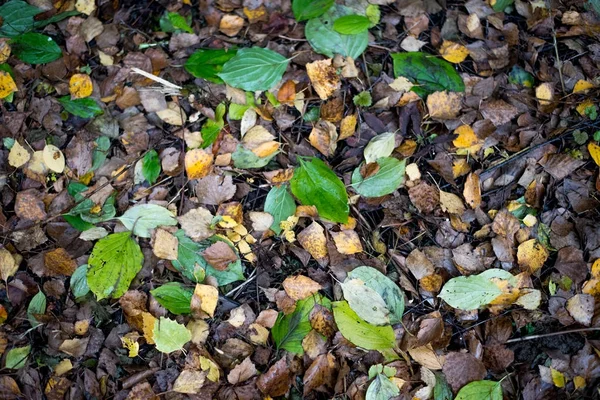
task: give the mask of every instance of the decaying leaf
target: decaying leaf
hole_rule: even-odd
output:
[[[294,300],[301,300],[306,298],[317,292],[322,288],[320,284],[309,278],[305,276],[301,275],[291,277],[287,277],[282,284],[288,296]]]
[[[332,65],[332,59],[327,59],[325,60],[319,60],[306,64],[306,70],[314,89],[322,100],[327,100],[334,92],[340,88],[341,80],[336,70]]]

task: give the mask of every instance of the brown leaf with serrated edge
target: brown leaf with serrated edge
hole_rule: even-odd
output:
[[[64,248],[59,248],[52,251],[48,252],[44,254],[44,261],[46,268],[46,276],[53,276],[62,275],[71,276],[77,267],[77,263],[69,254]]]
[[[325,236],[323,227],[316,222],[314,222],[297,235],[297,239],[304,249],[308,251],[317,262],[323,267],[328,264],[328,258],[327,241]]]
[[[278,92],[277,96],[277,100],[283,104],[289,105],[293,105],[296,95],[296,83],[292,80],[288,80],[283,83]]]
[[[481,204],[481,195],[480,180],[478,175],[474,173],[470,173],[467,177],[465,181],[463,193],[465,200],[469,206],[473,209],[478,208]]]
[[[293,276],[285,278],[282,284],[288,296],[294,300],[298,301],[306,298],[316,293],[322,288],[320,284],[309,278],[305,276],[301,275]]]
[[[314,330],[327,337],[331,337],[338,331],[337,326],[334,319],[333,313],[327,308],[323,306],[316,304],[309,314],[309,320]]]
[[[278,361],[265,373],[260,376],[257,381],[256,384],[260,391],[264,394],[272,397],[283,396],[290,389],[292,381],[292,373],[284,356]]]
[[[205,250],[202,255],[207,262],[214,268],[220,271],[224,271],[230,263],[237,261],[237,257],[234,251],[229,245],[222,241],[217,241]]]
[[[335,372],[338,366],[334,356],[330,353],[319,355],[306,371],[303,379],[304,387],[304,394],[305,396],[312,391],[320,388],[324,386],[328,388],[332,388],[335,382]]]

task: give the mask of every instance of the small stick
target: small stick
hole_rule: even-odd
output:
[[[566,334],[583,332],[596,331],[600,331],[600,327],[593,327],[591,328],[582,328],[569,330],[565,331],[534,335],[524,337],[520,338],[511,339],[505,342],[506,344],[515,343],[549,337]]]
[[[183,88],[182,87],[174,84],[166,80],[149,73],[138,68],[134,67],[131,68],[132,71],[141,75],[145,77],[161,84],[166,87],[179,90]]]

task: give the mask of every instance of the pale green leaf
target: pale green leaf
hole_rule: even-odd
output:
[[[336,174],[321,160],[317,158],[313,158],[308,162],[300,159],[300,167],[296,168],[294,175],[290,183],[292,192],[301,203],[305,205],[313,205],[316,207],[320,217],[336,222],[343,223],[347,223],[349,211],[348,196],[344,184]]]
[[[5,362],[5,367],[9,369],[19,369],[24,367],[26,363],[28,357],[31,350],[31,346],[27,344],[26,346],[14,348],[8,351],[6,355]]]
[[[87,274],[88,264],[85,264],[78,267],[75,271],[70,278],[70,288],[75,298],[79,298],[85,296],[90,291],[89,287],[87,283]]]
[[[287,67],[289,60],[274,51],[265,48],[253,47],[238,50],[237,54],[223,65],[222,71],[218,75],[224,82],[233,87],[242,89],[248,91],[260,91],[270,89],[280,81]]]
[[[346,35],[339,33],[334,30],[334,21],[343,16],[355,13],[351,8],[336,4],[320,17],[312,19],[307,22],[305,29],[305,36],[314,50],[329,57],[333,57],[338,54],[356,59],[364,52],[368,45],[368,33],[366,30],[358,34],[352,35]]]
[[[265,166],[277,155],[278,151],[266,157],[261,158],[251,151],[247,149],[240,144],[237,146],[236,151],[232,155],[232,159],[236,168],[245,169],[261,168]]]
[[[334,21],[334,30],[339,33],[349,35],[358,34],[367,31],[372,22],[368,18],[364,16],[351,14],[351,15],[342,16]]]
[[[379,170],[374,174],[364,179],[360,172],[360,166],[353,171],[352,178],[352,186],[362,197],[380,197],[394,192],[404,181],[405,169],[406,161],[397,159],[392,157],[383,157],[376,161],[379,166]]]
[[[181,283],[176,282],[170,282],[150,291],[153,297],[164,307],[169,311],[177,315],[184,314],[188,314],[191,312],[190,305],[193,294],[193,289],[184,287]]]
[[[387,157],[391,155],[395,148],[395,134],[392,132],[385,132],[387,133],[382,133],[372,138],[369,142],[365,148],[364,152],[364,156],[366,163],[374,162],[383,157]]]
[[[264,210],[273,216],[273,222],[271,229],[278,235],[281,231],[280,222],[295,214],[296,206],[294,199],[289,192],[286,185],[281,185],[279,186],[274,186],[268,193],[265,201]]]
[[[463,276],[450,279],[444,286],[438,296],[451,306],[458,309],[465,310],[475,310],[491,302],[502,293],[501,289],[488,279],[480,275],[473,275],[467,277]]]
[[[346,301],[332,302],[335,321],[340,331],[345,338],[357,346],[369,350],[375,350],[382,351],[394,348],[396,344],[395,335],[394,331],[391,326],[374,326],[361,319],[350,307]]]
[[[191,340],[192,336],[190,331],[185,326],[180,324],[173,320],[163,317],[161,317],[155,321],[153,335],[153,339],[158,350],[164,353],[170,353],[182,349],[185,344]]]
[[[151,230],[161,226],[169,226],[176,225],[177,221],[169,210],[164,207],[154,204],[142,204],[128,209],[122,216],[118,218],[125,227],[130,230],[136,235],[142,237],[147,238],[151,237]]]
[[[131,282],[135,276],[142,268],[143,256],[139,246],[130,235],[130,232],[122,232],[120,233],[114,233],[104,238],[97,242],[88,261],[89,267],[87,273],[87,283],[92,292],[97,296],[99,300],[110,297],[114,298],[118,298],[124,294],[128,289]]]
[[[291,314],[285,315],[280,313],[271,331],[273,338],[278,349],[283,349],[301,356],[304,352],[302,345],[302,341],[312,328],[309,319],[310,313],[317,303],[331,309],[331,304],[328,299],[317,294],[297,302],[295,310]]]
[[[455,400],[502,400],[503,398],[502,388],[500,382],[483,380],[471,382],[462,388],[460,390],[457,394]]]
[[[401,322],[404,311],[404,295],[401,289],[393,281],[373,267],[362,266],[356,268],[348,273],[348,278],[358,279],[362,280],[364,284],[377,292],[382,297],[390,312],[389,318],[391,324]]]
[[[390,312],[381,296],[373,289],[365,285],[363,281],[359,279],[354,279],[350,278],[345,280],[341,285],[344,296],[350,307],[358,316],[373,325],[386,325],[390,323],[389,316]]]
[[[28,306],[27,312],[27,316],[30,323],[33,327],[40,325],[35,316],[37,314],[43,315],[46,311],[46,307],[47,303],[46,297],[42,291],[40,290],[31,300]]]
[[[393,397],[398,396],[400,392],[399,389],[389,378],[382,374],[377,374],[374,380],[370,384],[366,393],[365,400],[388,400]]]

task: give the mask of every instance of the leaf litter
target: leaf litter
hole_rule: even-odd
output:
[[[472,399],[592,397],[599,380],[600,234],[597,221],[600,155],[598,88],[600,7],[592,0],[575,3],[470,0],[466,3],[416,0],[280,1],[125,2],[9,0],[0,5],[0,279],[0,352],[7,375],[0,378],[1,393],[8,398],[158,398],[166,393],[173,398],[255,399],[260,398]]]

